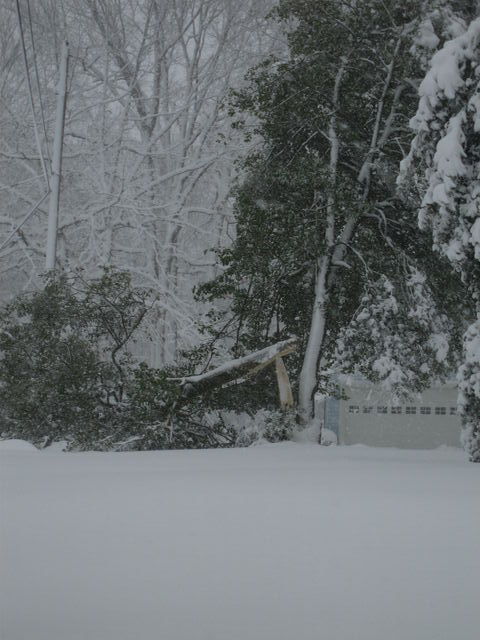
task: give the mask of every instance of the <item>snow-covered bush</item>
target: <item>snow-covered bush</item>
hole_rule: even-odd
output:
[[[460,391],[458,404],[463,416],[464,427],[462,435],[462,443],[473,461],[480,462],[480,437],[479,430],[480,408],[480,319],[468,326],[464,339],[464,360],[459,369],[457,377]]]
[[[454,334],[453,324],[447,316],[438,311],[424,275],[414,268],[408,268],[401,283],[393,283],[385,275],[369,283],[361,299],[359,307],[350,324],[340,333],[335,354],[335,371],[358,372],[368,379],[399,396],[403,396],[414,390],[419,390],[427,386],[432,378],[446,376],[453,367],[455,350],[450,348],[450,341]]]
[[[237,426],[237,432],[236,445],[244,447],[265,442],[273,443],[291,440],[296,427],[294,412],[284,411],[262,410],[251,416],[247,416],[241,425]]]

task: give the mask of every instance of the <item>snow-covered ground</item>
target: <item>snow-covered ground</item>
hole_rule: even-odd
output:
[[[74,454],[38,452],[13,446],[0,451],[1,524],[0,639],[10,640],[477,640],[480,636],[479,600],[480,552],[480,465],[469,464],[461,451],[444,449],[426,452],[288,444],[229,450],[104,454]]]

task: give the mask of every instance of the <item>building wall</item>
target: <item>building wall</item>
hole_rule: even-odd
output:
[[[444,386],[429,389],[413,399],[397,403],[385,392],[375,388],[360,385],[347,387],[343,389],[348,399],[338,401],[338,439],[340,444],[355,444],[359,443],[371,446],[379,446],[418,449],[428,449],[444,445],[460,447],[461,420],[456,413],[457,390],[455,386]],[[326,419],[329,412],[326,407]]]

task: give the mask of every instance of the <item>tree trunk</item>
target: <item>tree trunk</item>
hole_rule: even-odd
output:
[[[299,380],[299,396],[297,417],[300,424],[306,426],[314,418],[314,395],[317,384],[317,373],[319,360],[325,332],[325,309],[328,296],[327,289],[327,282],[328,268],[330,260],[330,256],[323,256],[319,262],[315,291],[315,297],[309,335]]]
[[[347,63],[347,59],[343,57],[335,79],[332,102],[333,110],[329,125],[330,157],[329,169],[330,175],[330,191],[327,201],[327,226],[326,224],[324,254],[317,262],[316,271],[315,294],[309,335],[299,381],[299,397],[297,417],[299,423],[305,426],[314,418],[314,395],[317,384],[317,372],[325,331],[325,312],[328,295],[327,280],[330,269],[335,240],[335,189],[336,185],[340,143],[337,130],[337,110],[339,102],[340,88]],[[316,194],[315,200],[319,199]]]
[[[294,401],[290,381],[286,367],[281,356],[277,356],[275,359],[275,366],[278,386],[280,407],[283,411],[292,408],[294,405]]]

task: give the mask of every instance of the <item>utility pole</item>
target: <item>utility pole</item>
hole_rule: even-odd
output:
[[[46,271],[55,269],[58,226],[58,218],[60,191],[62,160],[64,130],[67,90],[68,59],[69,53],[68,46],[68,42],[65,41],[62,46],[58,85],[57,86],[57,95],[56,114],[53,150],[51,178],[50,185],[51,189],[49,205],[46,259]]]

